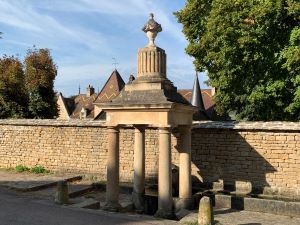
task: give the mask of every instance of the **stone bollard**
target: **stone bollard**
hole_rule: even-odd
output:
[[[67,204],[69,199],[68,190],[68,186],[67,181],[62,180],[64,181],[59,181],[57,185],[57,190],[55,196],[55,203],[60,204]]]
[[[200,201],[199,207],[198,220],[198,224],[201,225],[213,225],[213,211],[211,202],[209,197],[205,196],[203,196]]]

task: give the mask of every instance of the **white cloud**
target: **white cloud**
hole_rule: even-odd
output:
[[[61,22],[50,16],[39,12],[26,1],[0,1],[0,23],[19,28],[19,29],[26,30],[45,42],[49,41],[51,43],[59,43],[61,40],[73,42],[84,45],[92,49],[93,49],[105,46],[106,40],[100,32],[92,31],[82,27],[78,27],[74,26],[72,27],[65,25]]]
[[[95,12],[101,14],[105,14],[118,17],[138,17],[134,19],[135,22],[140,20],[142,23],[146,22],[146,18],[151,11],[155,14],[157,20],[162,24],[164,32],[168,33],[172,37],[178,41],[185,41],[185,39],[182,35],[180,25],[179,25],[171,20],[172,14],[165,9],[160,5],[159,1],[139,0],[128,0],[124,1],[116,0],[101,1],[89,0],[79,0],[71,4],[65,1],[53,0],[52,4],[46,3],[48,4],[40,4],[40,7],[48,9],[57,11],[70,12],[79,12],[90,13]],[[130,19],[126,18],[124,20],[120,20],[120,23],[123,23],[125,29],[126,25]],[[117,18],[112,17],[112,21]],[[127,26],[129,28],[131,26]]]
[[[167,50],[169,69],[168,75],[174,83],[187,88],[191,86],[189,77],[194,70],[190,59],[184,55],[183,50],[186,44],[180,25],[176,23],[169,8],[163,6],[163,2],[158,0],[78,0],[74,1],[66,0],[45,0],[41,1],[21,0],[16,1],[8,0],[0,0],[0,23],[11,29],[4,32],[5,36],[2,43],[14,46],[17,52],[35,44],[39,47],[46,47],[52,49],[58,69],[59,74],[56,81],[56,85],[59,91],[72,90],[71,85],[93,79],[95,80],[104,81],[113,69],[111,57],[116,57],[120,61],[119,70],[125,81],[130,73],[136,73],[136,52],[141,43],[147,42],[146,36],[142,41],[136,33],[147,20],[149,12],[153,12],[157,21],[162,24],[163,32],[159,37],[158,43],[162,43],[162,47]]]

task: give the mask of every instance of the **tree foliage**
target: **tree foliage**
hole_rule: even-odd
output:
[[[57,105],[55,100],[54,83],[55,78],[57,74],[57,68],[53,61],[48,49],[30,49],[27,53],[25,60],[25,77],[27,90],[29,91],[29,111],[31,116],[35,118],[52,118],[57,116]]]
[[[17,58],[4,56],[4,57],[0,59],[0,118],[22,118],[27,116],[27,110],[28,96],[25,87],[25,81],[24,77],[23,66],[21,62]]]
[[[258,120],[300,120],[299,65],[300,60],[299,43],[300,4],[298,0],[187,0],[184,8],[175,13],[179,22],[183,24],[183,31],[189,42],[186,52],[195,58],[194,62],[197,70],[202,71],[207,70],[209,78],[208,83],[216,88],[215,102],[218,113],[223,114],[235,113],[237,119]]]

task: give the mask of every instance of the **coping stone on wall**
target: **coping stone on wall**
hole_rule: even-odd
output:
[[[197,121],[193,122],[193,129],[222,129],[243,130],[260,130],[265,131],[269,130],[276,131],[274,130],[283,131],[300,131],[300,122],[285,122],[281,121],[267,122],[257,121],[259,122],[248,122],[228,121]]]
[[[280,121],[268,122],[249,122],[227,121],[193,121],[193,129],[218,129],[241,130],[260,130],[264,131],[271,130],[298,132],[300,131],[300,122],[284,122]],[[89,120],[79,120],[75,119],[69,120],[44,119],[0,119],[0,125],[28,126],[43,126],[66,127],[106,127],[105,121]],[[128,127],[132,127],[132,125],[128,125]],[[151,125],[148,127],[151,128]]]
[[[106,127],[105,122],[101,121],[91,120],[76,120],[78,119],[66,120],[46,119],[1,119],[0,121],[0,125],[4,125],[23,126],[43,126],[64,127]]]

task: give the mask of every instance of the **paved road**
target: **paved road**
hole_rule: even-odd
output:
[[[154,224],[158,225],[169,224],[173,224],[168,221],[163,221],[151,220],[151,218],[119,214],[111,213],[95,210],[71,209],[66,207],[62,207],[48,202],[44,200],[30,197],[14,193],[0,187],[0,225],[145,225]]]

